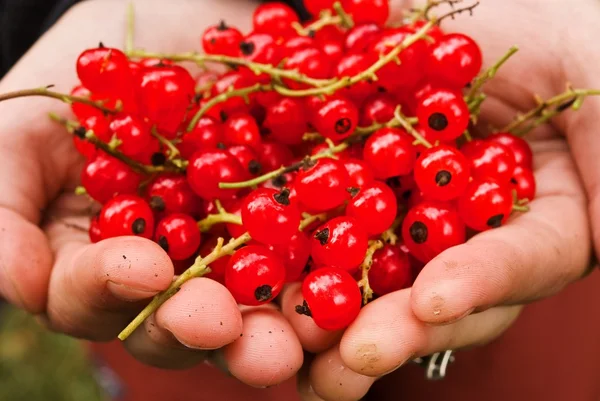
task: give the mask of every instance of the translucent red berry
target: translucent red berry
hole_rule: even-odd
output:
[[[459,198],[458,207],[460,215],[467,226],[477,231],[484,231],[493,228],[499,227],[507,221],[512,211],[513,201],[511,188],[509,183],[501,183],[491,178],[484,178],[475,180],[469,184],[464,194]]]
[[[242,219],[244,225],[252,238],[265,244],[272,245],[284,244],[290,241],[291,237],[298,231],[301,217],[298,207],[289,201],[289,189],[284,189],[279,192],[273,189],[262,188],[253,191],[244,200],[241,211]]]
[[[303,104],[299,99],[291,98],[283,98],[267,108],[266,113],[266,117],[264,123],[264,127],[268,129],[269,134],[272,139],[287,145],[296,145],[302,143],[303,134],[307,132],[307,122],[306,111]]]
[[[211,272],[206,275],[205,277],[212,279],[224,285],[225,285],[225,279],[226,269],[230,260],[231,256],[229,255],[225,255],[212,262],[210,265]],[[213,251],[215,247],[217,242],[217,238],[213,236],[213,240],[205,241],[203,239],[199,254],[203,257],[205,257]]]
[[[99,216],[99,225],[103,239],[122,236],[138,236],[151,239],[154,231],[154,218],[151,208],[145,200],[135,195],[117,195],[104,204]]]
[[[374,179],[373,173],[368,165],[362,160],[353,158],[345,159],[344,158],[343,163],[349,175],[350,179],[350,187],[357,188],[361,188],[366,185],[371,183]]]
[[[519,200],[524,199],[530,200],[530,201],[534,199],[536,191],[536,183],[534,175],[532,171],[523,167],[517,166],[514,171],[512,177],[510,181],[513,189],[516,190],[517,197]]]
[[[486,178],[490,177],[495,179],[502,183],[507,183],[511,178],[516,165],[513,154],[508,147],[496,142],[485,141],[475,148],[469,156],[472,168],[472,173],[475,178]]]
[[[481,69],[482,63],[482,55],[479,47],[471,37],[460,33],[453,33],[442,36],[431,48],[428,63],[428,76],[435,81],[457,89],[462,89],[477,76]]]
[[[110,124],[110,130],[112,135],[116,136],[121,142],[118,148],[124,154],[135,159],[137,155],[143,154],[145,150],[149,147],[153,139],[150,129],[145,122],[134,115],[130,114],[123,114],[115,117]]]
[[[340,141],[351,135],[354,131],[358,123],[358,108],[350,101],[342,97],[335,97],[325,101],[318,109],[312,119],[312,124],[321,135],[335,141]]]
[[[396,176],[408,175],[413,169],[416,158],[416,153],[412,143],[412,139],[405,131],[394,128],[382,128],[369,137],[365,145],[363,152],[363,159],[371,168],[376,178],[381,179],[385,179]]]
[[[318,17],[321,11],[331,9],[335,1],[336,0],[304,0],[303,3],[308,12],[312,14],[314,18]]]
[[[263,304],[268,302],[277,296],[282,288],[285,281],[285,268],[280,258],[275,253],[260,245],[248,245],[236,251],[231,258],[226,269],[225,280],[226,286],[234,297],[237,302],[244,305],[254,306]]]
[[[243,38],[243,36],[240,31],[235,28],[229,26],[222,20],[218,25],[207,28],[202,37],[202,44],[204,51],[208,54],[220,54],[228,56],[237,56],[239,50],[239,46]]]
[[[310,210],[315,211],[326,211],[341,205],[345,200],[349,199],[349,194],[347,191],[350,181],[349,175],[344,166],[341,162],[334,159],[324,158],[316,161],[314,165],[303,168],[299,171],[295,181],[295,188],[298,197],[298,201]]]
[[[465,225],[457,212],[448,204],[439,202],[425,201],[409,210],[403,222],[402,229],[402,236],[405,244],[415,258],[426,263],[445,250],[451,247],[464,243],[466,239],[466,234]]]
[[[293,155],[290,149],[284,144],[277,142],[268,142],[264,141],[261,145],[257,154],[259,159],[258,159],[265,173],[275,170],[283,166],[290,164],[293,159]]]
[[[86,190],[89,196],[101,203],[105,203],[115,195],[120,194],[136,194],[141,181],[141,176],[135,172],[127,165],[119,160],[102,152],[98,152],[95,157],[87,161],[81,173],[81,184]]]
[[[192,154],[199,150],[206,149],[213,149],[217,147],[219,143],[223,143],[223,128],[221,124],[209,117],[201,117],[192,131],[184,133],[179,144],[177,146],[183,158],[187,159],[192,156]]]
[[[154,239],[167,253],[172,260],[184,260],[189,258],[194,255],[200,245],[201,239],[200,231],[196,222],[191,216],[183,214],[172,214],[162,219],[157,225],[155,232]]]
[[[239,46],[239,56],[258,63],[277,65],[281,60],[282,54],[274,36],[270,34],[254,32],[244,37]]]
[[[167,214],[181,213],[195,216],[199,209],[199,205],[201,201],[198,197],[192,190],[188,183],[187,179],[184,175],[166,174],[158,177],[149,184],[147,191],[147,198],[153,210]]]
[[[282,258],[286,271],[286,282],[291,282],[298,281],[306,267],[310,256],[311,246],[310,240],[306,234],[302,232],[296,232],[289,240],[286,244],[271,246],[270,249],[272,250]]]
[[[467,128],[470,120],[470,115],[469,110],[461,94],[452,90],[440,89],[436,89],[428,92],[419,102],[417,106],[416,114],[422,127],[429,133],[430,137],[442,141],[451,141],[462,135]]]
[[[259,128],[255,120],[251,115],[244,113],[236,113],[228,118],[224,125],[223,138],[226,145],[245,145],[257,150],[260,146],[261,140]]]
[[[317,265],[325,265],[340,268],[350,272],[354,272],[362,262],[365,256],[368,245],[368,237],[366,232],[360,223],[354,217],[343,216],[332,219],[318,228],[313,235],[311,241],[311,254],[313,259]]]
[[[359,53],[366,52],[371,44],[377,37],[381,30],[381,29],[376,23],[365,23],[367,24],[356,25],[347,32],[345,39],[345,48],[348,53]]]
[[[341,58],[337,63],[335,70],[336,76],[341,77],[351,77],[359,74],[371,66],[377,60],[372,54],[366,53],[348,53]],[[377,91],[377,87],[371,82],[364,80],[362,80],[340,91],[340,93],[349,98],[358,104],[361,104],[364,100]]]
[[[373,262],[368,274],[369,284],[375,294],[382,296],[392,292],[400,290],[409,286],[412,278],[411,266],[408,254],[402,251],[399,247],[391,245],[387,245],[373,254]]]
[[[312,48],[307,48],[295,51],[284,62],[284,68],[290,70],[297,70],[299,73],[311,78],[320,79],[329,78],[332,68],[332,66],[326,55],[320,50],[314,47]],[[298,89],[305,88],[306,84],[287,79],[283,80],[289,88]]]
[[[469,182],[470,176],[470,163],[464,155],[452,147],[442,145],[425,150],[420,156],[415,165],[414,174],[415,180],[420,190],[430,199],[444,201],[455,199],[463,193]]]
[[[383,26],[389,18],[390,12],[389,0],[343,0],[342,3],[344,10],[351,15],[355,24],[375,23],[379,26]]]
[[[80,55],[77,61],[77,74],[83,86],[95,93],[102,94],[115,95],[119,96],[126,92],[131,90],[131,80],[132,76],[129,67],[129,62],[126,55],[118,49],[112,48],[107,48],[102,46],[86,50]]]
[[[355,188],[350,189],[352,197],[346,208],[345,215],[355,218],[365,230],[368,236],[374,236],[382,233],[390,227],[396,218],[397,208],[397,201],[393,191],[388,186],[383,183],[378,181],[364,185],[361,189]]]
[[[91,219],[88,231],[88,232],[91,244],[92,243],[96,243],[102,240],[103,238],[101,228],[100,230],[99,216],[95,216]]]
[[[329,331],[341,330],[350,325],[357,317],[361,308],[361,295],[359,287],[353,277],[344,270],[330,267],[323,267],[312,272],[303,280],[302,293],[305,303],[296,307],[296,312],[311,316],[318,327]]]
[[[187,179],[190,186],[197,195],[204,199],[210,200],[215,199],[232,199],[235,195],[237,190],[231,189],[223,189],[219,188],[219,182],[238,182],[243,180],[247,176],[243,168],[235,158],[229,152],[219,149],[209,149],[196,152],[190,159],[187,171]]]
[[[244,169],[248,176],[256,177],[262,174],[262,166],[258,160],[257,154],[253,149],[248,146],[244,145],[238,145],[227,148],[227,151],[237,159],[240,164]]]
[[[267,33],[279,37],[288,37],[294,35],[295,31],[292,25],[294,23],[298,23],[299,19],[294,10],[286,4],[279,2],[261,4],[255,11],[253,15],[253,26],[255,32]]]
[[[495,133],[486,139],[503,145],[512,151],[517,166],[520,166],[526,169],[533,169],[533,154],[528,142],[519,137],[512,135],[509,133]]]
[[[386,123],[390,121],[394,118],[394,113],[398,103],[391,94],[378,93],[366,99],[361,107],[360,114],[360,126],[365,127],[369,126],[375,123]]]

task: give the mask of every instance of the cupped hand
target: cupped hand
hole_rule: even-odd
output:
[[[90,246],[86,233],[74,229],[72,225],[87,226],[90,202],[73,194],[83,162],[74,149],[70,135],[48,118],[49,111],[68,116],[69,108],[54,99],[28,98],[9,101],[0,104],[0,250],[0,296],[37,316],[54,330],[73,336],[98,341],[112,340],[155,294],[167,288],[173,279],[174,268],[166,253],[152,241],[134,237],[112,238]],[[207,359],[224,361],[233,375],[248,384],[260,387],[279,383],[293,376],[302,363],[303,356],[299,341],[279,311],[269,308],[239,309],[229,292],[221,285],[209,279],[198,278],[189,281],[127,340],[126,346],[133,355],[145,363],[166,368],[186,368]],[[79,53],[101,41],[108,46],[121,47],[124,42],[126,3],[119,1],[81,2],[40,39],[0,83],[0,93],[54,84],[59,91],[68,92],[76,83],[75,62]],[[142,48],[171,52],[197,49],[202,28],[226,16],[242,27],[253,7],[251,2],[241,0],[195,1],[169,1],[136,1],[136,44]],[[213,350],[224,350],[215,359]]]
[[[600,175],[596,161],[600,145],[595,125],[600,109],[600,98],[587,98],[580,112],[567,111],[527,137],[533,147],[538,191],[528,213],[514,215],[505,226],[476,235],[465,244],[447,250],[427,264],[411,288],[386,295],[367,305],[352,325],[343,333],[326,333],[319,330],[306,316],[294,315],[293,306],[301,297],[298,287],[290,288],[283,296],[283,311],[297,331],[303,330],[311,335],[299,335],[304,347],[318,353],[299,381],[299,390],[305,400],[360,400],[377,378],[395,370],[411,359],[437,352],[485,344],[500,335],[516,319],[523,304],[555,294],[590,271],[592,243],[600,250]],[[444,30],[465,32],[475,38],[482,48],[487,67],[498,59],[514,44],[521,49],[485,88],[488,98],[484,104],[480,128],[484,134],[489,125],[500,128],[509,123],[517,113],[528,111],[536,106],[535,95],[547,98],[564,91],[567,82],[578,88],[600,88],[600,82],[594,69],[600,56],[594,49],[600,6],[596,1],[580,1],[565,7],[563,3],[538,0],[482,1],[472,17],[465,15],[443,22]],[[395,0],[395,10],[417,5]]]

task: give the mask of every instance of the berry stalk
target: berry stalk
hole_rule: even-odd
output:
[[[333,7],[337,15],[333,15],[330,10],[323,11],[319,19],[306,27],[302,27],[299,23],[294,24],[294,28],[299,35],[304,36],[311,36],[316,32],[327,26],[334,25],[339,25],[345,28],[349,29],[353,27],[354,23],[352,19],[344,10],[340,2],[334,2]]]
[[[494,78],[500,68],[519,50],[517,46],[512,46],[497,62],[479,75],[474,80],[468,93],[465,97],[465,102],[469,105],[469,109],[472,113],[479,108],[482,101],[479,91],[485,83]]]
[[[395,118],[404,129],[415,138],[415,145],[421,144],[427,148],[432,148],[432,144],[428,141],[417,131],[406,117],[401,112],[401,108],[402,107],[398,106],[395,111]]]
[[[405,49],[419,40],[424,38],[429,30],[436,24],[435,20],[431,20],[415,33],[407,37],[401,44],[397,46],[387,54],[381,57],[367,69],[351,77],[343,77],[328,85],[309,89],[293,90],[282,86],[276,85],[274,90],[285,96],[296,97],[325,95],[330,95],[339,90],[357,83],[358,82],[369,79],[377,80],[376,72],[389,63],[398,59],[398,55]]]
[[[360,281],[358,282],[358,286],[362,289],[363,299],[363,305],[365,305],[372,299],[373,295],[373,291],[371,287],[370,287],[368,275],[373,262],[373,256],[376,251],[380,249],[384,246],[382,242],[378,240],[373,242],[368,248],[364,259],[361,265],[362,277]]]
[[[117,114],[120,110],[120,106],[116,109],[109,108],[104,106],[105,101],[95,101],[88,98],[65,94],[48,90],[54,86],[50,85],[48,86],[39,88],[20,90],[3,94],[0,94],[0,102],[11,99],[23,97],[39,96],[52,98],[60,100],[63,102],[68,104],[77,103],[85,104],[93,107],[107,114]]]
[[[217,224],[226,223],[242,225],[242,221],[240,216],[233,214],[224,212],[224,213],[215,214],[211,214],[199,221],[198,221],[197,225],[201,232],[206,232],[210,231],[213,226]]]

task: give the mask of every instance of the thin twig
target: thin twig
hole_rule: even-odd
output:
[[[60,100],[65,103],[69,104],[76,103],[86,104],[108,114],[114,114],[120,111],[119,108],[114,109],[103,106],[106,101],[95,101],[88,98],[70,95],[48,90],[54,85],[48,85],[50,86],[40,88],[20,90],[3,94],[0,94],[0,102],[11,99],[23,97],[39,96],[52,98]]]

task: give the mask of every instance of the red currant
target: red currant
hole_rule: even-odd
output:
[[[206,275],[205,277],[212,279],[224,285],[225,285],[225,277],[226,269],[232,256],[228,255],[224,255],[213,262],[210,265],[211,272]],[[199,254],[203,257],[205,257],[213,251],[216,245],[217,241],[217,237],[215,237],[209,241],[203,241],[203,245],[201,246]]]
[[[235,28],[229,26],[222,20],[218,25],[209,27],[202,35],[202,44],[204,51],[208,54],[220,54],[228,56],[236,56],[239,51],[239,46],[243,38],[243,36],[240,31]]]
[[[210,200],[215,199],[230,199],[234,197],[237,191],[233,189],[223,189],[219,188],[219,182],[236,182],[243,181],[246,176],[244,169],[232,155],[226,151],[219,149],[207,149],[198,151],[190,158],[187,170],[187,179],[190,186],[197,195],[204,199]]]
[[[369,283],[374,293],[380,296],[406,288],[410,285],[412,277],[411,266],[409,259],[408,254],[402,251],[398,246],[386,245],[382,248],[373,254],[373,262],[368,274]]]
[[[460,89],[464,87],[476,77],[482,66],[482,55],[479,47],[472,38],[460,33],[454,33],[445,35],[436,42],[431,48],[428,63],[428,74],[434,81],[438,81],[453,88]]]
[[[459,212],[466,225],[476,231],[484,231],[493,228],[499,227],[507,221],[512,211],[513,203],[511,188],[509,183],[501,183],[491,178],[484,178],[475,180],[469,184],[464,194],[459,198],[458,207]]]
[[[352,134],[358,123],[358,111],[355,105],[350,101],[341,97],[335,97],[325,101],[316,112],[312,119],[312,124],[320,134],[335,141],[340,141],[346,138]]]
[[[261,140],[259,128],[255,120],[251,115],[243,113],[236,113],[228,118],[224,125],[224,141],[226,145],[246,145],[254,149],[258,149],[260,146]]]
[[[511,133],[497,133],[487,138],[488,140],[502,144],[512,151],[516,164],[526,169],[533,169],[533,153],[528,143],[523,139],[510,134]]]
[[[466,239],[466,234],[465,225],[455,210],[446,203],[426,201],[410,209],[403,222],[402,229],[402,235],[406,246],[414,257],[424,263],[426,263],[448,248],[464,243]]]
[[[149,184],[147,191],[147,197],[152,208],[157,212],[163,212],[167,214],[181,213],[195,216],[198,212],[200,200],[197,195],[193,192],[184,175],[165,174],[158,177]]]
[[[154,236],[156,241],[167,253],[172,260],[185,260],[194,255],[200,245],[201,239],[201,234],[196,222],[191,216],[183,214],[172,214],[162,219],[157,225]]]
[[[324,10],[328,10],[332,9],[335,0],[304,0],[304,5],[308,12],[314,16],[315,18],[319,16],[320,12]]]
[[[188,159],[197,151],[203,149],[213,149],[217,147],[219,143],[223,142],[223,126],[210,117],[201,117],[192,131],[185,133],[181,138],[181,143],[177,146],[183,158]]]
[[[362,262],[365,256],[368,246],[368,237],[366,232],[358,220],[352,217],[344,216],[332,219],[317,229],[311,240],[311,254],[313,259],[317,265],[323,265],[335,267],[343,269],[349,272],[354,272]]]
[[[123,114],[118,116],[111,122],[110,127],[111,133],[117,137],[121,142],[118,148],[124,154],[135,159],[137,155],[142,153],[149,147],[153,137],[151,136],[150,129],[142,120],[131,114]]]
[[[278,142],[263,142],[258,153],[258,158],[264,172],[269,172],[291,163],[293,155],[290,149],[286,146]]]
[[[100,228],[99,217],[100,216],[95,216],[91,219],[88,231],[88,232],[91,244],[92,243],[96,243],[102,240],[103,238],[102,232]]]
[[[417,106],[416,114],[423,128],[430,134],[431,138],[442,141],[451,141],[462,135],[467,128],[470,120],[470,113],[468,107],[460,93],[445,89],[436,89],[428,92],[419,102]]]
[[[283,56],[288,57],[293,53],[298,50],[317,46],[315,42],[312,37],[306,36],[295,36],[288,39],[284,42],[282,46]]]
[[[397,210],[397,201],[394,193],[388,186],[381,182],[375,181],[364,186],[360,189],[352,188],[350,193],[354,195],[346,208],[346,215],[355,218],[362,226],[365,229],[368,236],[374,236],[382,233],[390,227],[396,218]]]
[[[314,48],[307,48],[295,51],[284,61],[284,68],[290,70],[297,70],[299,73],[311,78],[320,79],[330,78],[332,66],[326,55],[321,50]],[[283,79],[284,83],[289,87],[293,89],[298,89],[307,88],[306,84],[301,83],[287,79]]]
[[[397,103],[396,99],[389,94],[382,93],[378,93],[365,100],[361,108],[360,117],[360,125],[366,127],[376,123],[387,123],[393,119]]]
[[[343,160],[343,163],[349,175],[350,179],[350,187],[357,188],[362,188],[366,185],[374,181],[374,177],[370,167],[362,160],[353,158]]]
[[[305,278],[302,287],[302,294],[305,300],[305,304],[296,306],[297,313],[304,314],[312,317],[316,325],[325,330],[335,331],[344,329],[356,319],[361,309],[361,292],[353,277],[344,270],[330,267],[323,267],[312,272]]]
[[[351,15],[355,24],[375,23],[379,26],[383,26],[389,18],[390,13],[389,0],[343,0],[342,3],[344,10]]]
[[[349,53],[342,57],[337,64],[336,69],[336,76],[341,77],[351,77],[360,73],[371,66],[376,60],[370,53]],[[362,80],[349,87],[345,88],[340,92],[358,104],[360,104],[371,95],[375,93],[377,89],[375,85],[370,82],[365,80]]]
[[[469,183],[470,175],[470,164],[463,154],[457,150],[448,146],[442,145],[425,150],[420,156],[415,165],[414,174],[415,180],[419,188],[425,196],[433,200],[448,201],[456,198],[462,194]]]
[[[248,146],[242,145],[238,145],[236,146],[232,146],[227,149],[228,152],[235,157],[243,168],[247,172],[248,176],[252,176],[254,177],[259,176],[262,172],[262,167],[254,150]]]
[[[282,55],[278,45],[274,37],[271,34],[254,32],[245,37],[239,46],[239,55],[251,61],[259,63],[277,65],[281,60]]]
[[[246,71],[241,69],[238,71],[232,71],[223,75],[218,81],[216,81],[211,90],[211,96],[215,97],[230,90],[239,89],[253,85],[255,82],[256,78],[252,76]],[[210,116],[223,121],[227,119],[227,114],[232,114],[236,112],[244,112],[248,110],[248,107],[242,97],[232,97],[221,103],[216,109],[220,110],[217,116]]]
[[[412,143],[411,137],[404,131],[394,128],[382,128],[374,133],[366,142],[363,153],[363,159],[371,168],[376,178],[382,179],[409,174],[413,169],[416,158],[416,153]]]
[[[290,202],[289,197],[289,189],[284,189],[279,192],[273,189],[261,188],[250,193],[245,199],[241,210],[243,223],[252,238],[262,243],[270,245],[278,245],[288,243],[290,239],[298,230],[301,216],[298,207]]]
[[[88,195],[100,203],[105,203],[114,196],[118,194],[136,194],[142,177],[124,163],[102,152],[98,152],[95,157],[87,161],[81,173],[81,184],[86,190]]]
[[[292,25],[294,23],[298,23],[299,19],[294,10],[286,4],[279,2],[261,4],[255,11],[253,15],[253,23],[254,31],[273,35],[279,37],[289,37],[295,34],[295,31]]]
[[[340,161],[328,158],[323,158],[316,161],[314,165],[303,168],[299,171],[295,181],[295,187],[299,202],[312,211],[326,211],[341,205],[341,204],[350,197],[347,191],[350,181],[349,175],[344,166]]]
[[[269,302],[278,295],[285,281],[285,269],[281,260],[275,253],[260,245],[248,245],[236,251],[231,258],[226,269],[225,280],[226,286],[239,304],[251,306],[260,305]]]
[[[516,190],[517,196],[518,199],[522,199],[533,200],[535,196],[536,190],[536,183],[534,175],[532,171],[523,167],[517,166],[514,171],[512,177],[510,181],[514,190]]]
[[[117,195],[104,204],[99,217],[99,224],[100,230],[104,239],[122,236],[129,236],[133,235],[151,239],[154,228],[154,218],[151,208],[145,200],[135,195]]]
[[[305,116],[305,109],[302,103],[299,99],[291,98],[283,98],[267,108],[266,116],[263,127],[267,128],[272,138],[277,141],[289,145],[296,145],[302,143],[303,134],[307,132],[307,120]]]
[[[485,178],[490,177],[495,179],[502,183],[507,183],[511,178],[516,165],[512,152],[505,146],[499,143],[486,141],[475,148],[470,156],[473,176],[476,178]]]
[[[299,280],[308,262],[310,256],[311,246],[310,239],[302,232],[296,232],[285,245],[276,245],[269,248],[281,257],[284,263],[286,270],[286,282],[294,282]]]
[[[107,48],[100,45],[100,47],[86,50],[80,55],[77,61],[77,74],[83,86],[84,86],[94,93],[120,96],[124,93],[129,93],[131,89],[131,80],[132,76],[129,66],[129,62],[126,55],[118,49],[112,48]]]
[[[344,54],[344,45],[342,41],[338,40],[331,39],[329,40],[324,40],[319,42],[319,48],[325,55],[328,59],[331,65],[335,65],[340,61]]]
[[[360,25],[356,25],[347,32],[345,40],[345,48],[348,53],[361,53],[366,52],[371,44],[377,37],[381,30],[381,28],[376,24],[370,23]]]

